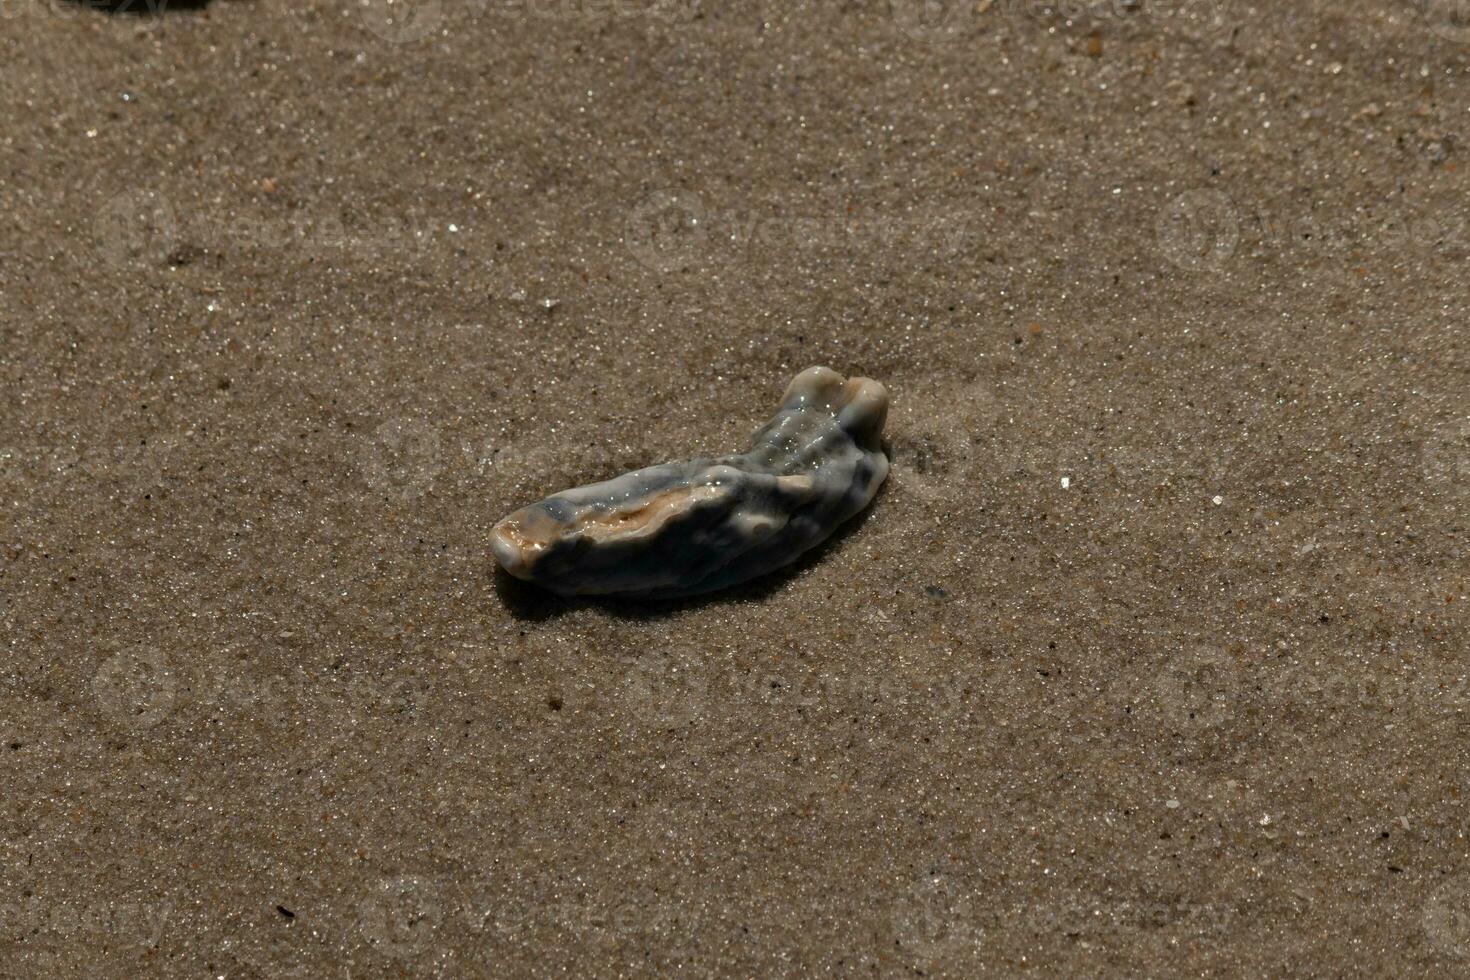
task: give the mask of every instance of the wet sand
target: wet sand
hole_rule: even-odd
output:
[[[1444,4],[1402,2],[881,3],[311,2],[229,0],[142,17],[18,0],[0,4],[0,637],[0,976],[867,976],[1470,975],[1466,542],[1470,487],[1470,358],[1465,339],[1470,31]],[[494,521],[546,493],[668,458],[741,449],[794,372],[813,363],[881,379],[891,390],[891,479],[864,518],[795,569],[707,601],[644,606],[556,601],[497,575],[486,542]]]

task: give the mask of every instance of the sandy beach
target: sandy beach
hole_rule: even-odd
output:
[[[1470,596],[1470,293],[1470,22],[1451,0],[990,0],[756,0],[227,0],[111,14],[92,2],[0,1],[0,977],[1470,976]],[[888,385],[891,476],[869,511],[792,569],[704,600],[646,605],[558,600],[498,573],[486,542],[496,520],[548,493],[668,459],[743,449],[796,371],[820,363]]]

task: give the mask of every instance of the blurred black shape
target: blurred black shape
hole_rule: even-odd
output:
[[[174,10],[192,10],[201,9],[208,6],[211,0],[65,0],[71,5],[95,10],[109,14],[130,14],[140,16],[159,16]]]

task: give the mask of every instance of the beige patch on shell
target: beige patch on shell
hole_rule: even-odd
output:
[[[572,532],[578,531],[598,542],[630,536],[643,536],[655,534],[671,521],[703,503],[721,498],[728,492],[724,488],[706,485],[671,490],[656,494],[644,500],[632,502],[631,507],[610,511],[591,511],[579,518],[568,530]]]
[[[546,514],[534,508],[525,508],[502,521],[494,530],[523,552],[538,552],[553,543],[560,534],[560,528],[556,521]]]

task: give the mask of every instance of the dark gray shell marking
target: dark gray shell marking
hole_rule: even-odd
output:
[[[888,473],[889,463],[880,444],[889,399],[882,385],[868,378],[845,379],[829,368],[813,367],[794,378],[774,418],[755,434],[751,449],[742,454],[690,460],[643,468],[607,481],[564,491],[513,513],[496,525],[490,539],[496,559],[510,574],[562,594],[617,595],[663,597],[691,595],[728,587],[784,566],[821,542],[870,503]]]

